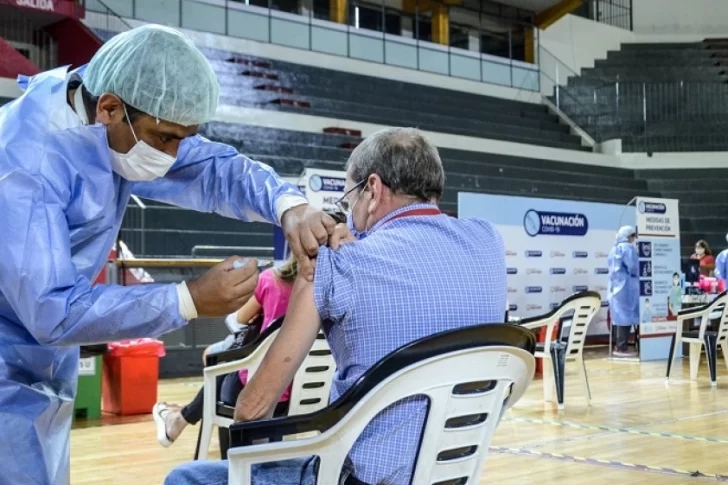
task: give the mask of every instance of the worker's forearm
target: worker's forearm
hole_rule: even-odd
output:
[[[57,345],[80,345],[143,337],[155,337],[183,326],[187,321],[180,315],[177,288],[172,284],[150,284],[134,286],[101,285],[54,291],[32,303],[36,308],[22,312],[25,317],[23,322],[37,340],[42,344]]]
[[[201,137],[189,137],[181,142],[175,167],[164,177],[153,181],[136,183],[133,192],[142,197],[173,204],[182,207],[205,212],[214,212],[223,216],[245,221],[266,221],[280,226],[282,215],[288,209],[307,202],[296,186],[283,180],[266,164],[249,159],[231,146],[206,140]]]

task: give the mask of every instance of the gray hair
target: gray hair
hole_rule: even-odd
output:
[[[387,128],[370,135],[354,149],[347,162],[346,169],[355,183],[360,183],[373,174],[378,175],[384,184],[396,194],[412,196],[426,202],[435,199],[439,200],[443,192],[445,173],[437,149],[427,141],[416,128]]]

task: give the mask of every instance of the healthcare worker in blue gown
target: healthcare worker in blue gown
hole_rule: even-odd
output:
[[[719,279],[724,281],[728,281],[728,249],[725,249],[718,254],[715,265],[714,276]],[[726,240],[728,243],[728,234],[726,234]]]
[[[20,81],[25,94],[0,110],[0,485],[64,485],[69,483],[69,439],[79,360],[79,345],[163,334],[181,327],[197,316],[224,316],[240,307],[254,291],[258,271],[255,262],[236,269],[233,263],[241,258],[230,258],[196,279],[178,284],[152,284],[129,287],[91,284],[100,272],[115,241],[130,194],[205,212],[213,212],[243,221],[262,220],[281,225],[293,250],[313,275],[309,258],[334,230],[331,218],[309,207],[297,188],[280,180],[268,166],[247,159],[228,146],[212,142],[196,135],[198,125],[211,119],[217,107],[219,86],[208,60],[186,37],[174,30],[157,26],[145,26],[120,34],[104,45],[84,70],[69,72],[63,67]]]
[[[628,356],[628,341],[632,325],[639,325],[639,262],[635,243],[637,236],[635,227],[629,226],[622,226],[617,233],[615,243],[608,256],[609,275],[608,296],[611,323],[614,329],[615,343],[614,355],[620,357]]]

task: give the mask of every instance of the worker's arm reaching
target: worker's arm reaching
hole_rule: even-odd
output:
[[[200,136],[192,136],[181,141],[177,155],[177,160],[169,172],[162,178],[147,182],[136,182],[132,192],[138,196],[204,212],[213,212],[223,216],[245,221],[266,221],[273,224],[280,225],[284,212],[290,208],[309,203],[295,186],[280,179],[268,165],[248,159],[231,146],[210,141]]]
[[[151,284],[125,287],[116,285],[92,285],[90,279],[79,273],[71,257],[71,236],[65,212],[67,203],[50,182],[41,175],[17,169],[0,178],[0,211],[4,216],[3,241],[0,245],[0,291],[31,335],[40,343],[55,345],[90,344],[129,338],[156,336],[183,326],[186,322],[179,295],[188,290],[198,314],[212,316],[226,314],[240,307],[253,292],[257,281],[257,265],[252,263],[233,271],[234,257],[218,265],[199,278],[181,287],[174,284]]]
[[[320,210],[310,207],[307,201],[295,186],[282,180],[269,166],[249,159],[230,146],[210,141],[200,136],[186,138],[180,143],[176,162],[166,176],[152,181],[135,183],[133,193],[139,196],[204,212],[213,212],[223,216],[245,221],[264,221],[281,226],[292,250],[300,265],[300,273],[311,282],[313,278],[312,258],[316,256],[319,246],[326,243],[335,233],[335,221]]]

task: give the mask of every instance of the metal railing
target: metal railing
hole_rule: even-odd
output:
[[[163,3],[138,0],[86,0],[86,24],[97,31],[103,37],[130,28],[125,18],[159,23],[182,28],[240,38],[417,70],[477,81],[538,91],[538,71],[535,65],[514,59],[514,38],[508,33],[508,58],[439,44],[420,39],[419,30],[420,20],[429,22],[429,17],[415,12],[412,31],[406,36],[360,28],[356,19],[344,18],[344,24],[316,18],[312,9],[301,8],[299,13],[277,11],[274,0],[251,2],[228,0],[169,0]],[[382,26],[386,25],[386,6],[382,3]],[[473,36],[479,35],[478,27],[473,27]]]
[[[147,206],[143,201],[133,194],[127,206],[122,223],[122,227],[124,231],[124,241],[136,254],[147,255],[146,236],[147,232],[146,221]]]
[[[566,100],[561,107],[568,114],[584,121],[582,127],[598,141],[622,138],[624,151],[666,152],[679,151],[723,151],[728,149],[728,85],[723,83],[691,81],[649,82],[616,81],[591,88],[580,88],[577,104]]]
[[[577,15],[602,23],[627,30],[633,30],[633,0],[586,0],[574,13]]]
[[[29,18],[24,11],[16,6],[6,5],[5,1],[0,1],[0,37],[8,42],[17,50],[43,71],[57,66],[57,46],[55,41],[47,32],[43,31],[39,24]]]
[[[539,50],[539,73],[541,93],[578,126],[582,128],[596,141],[600,139],[599,125],[593,117],[596,113],[589,97],[582,96],[583,90],[579,87],[572,85],[570,81],[580,77],[577,73],[547,49],[541,46]]]

